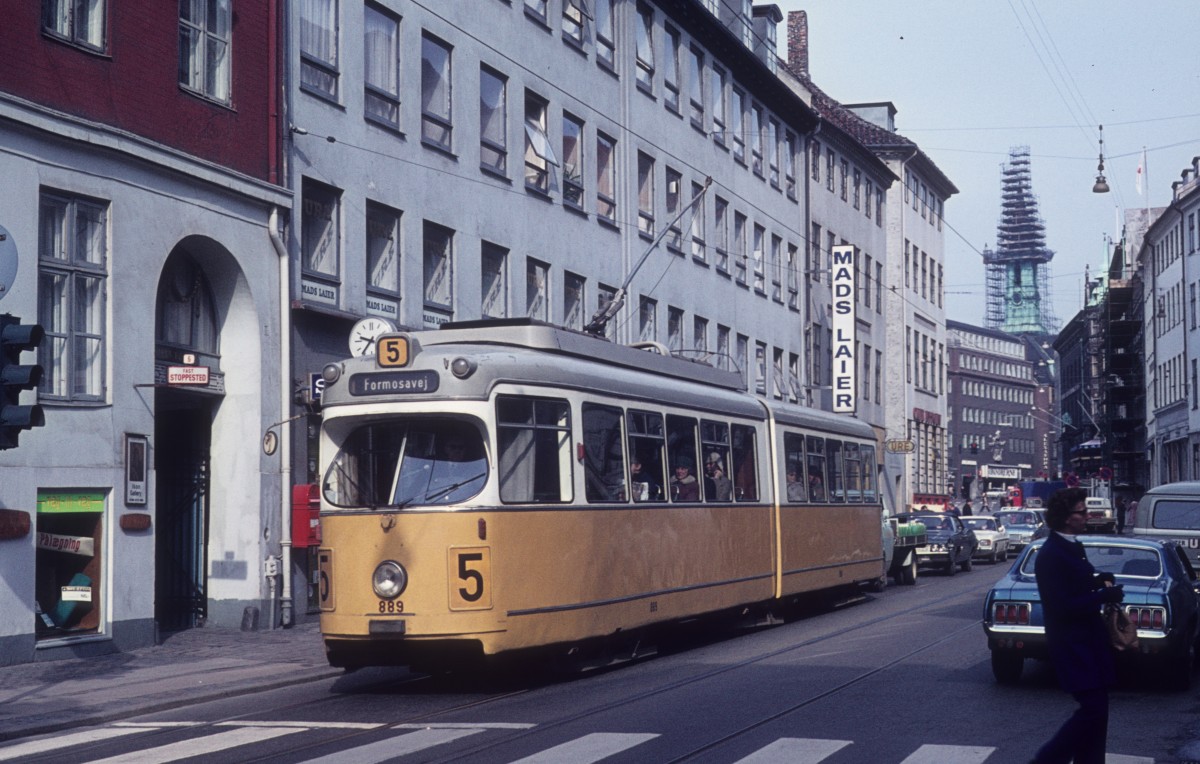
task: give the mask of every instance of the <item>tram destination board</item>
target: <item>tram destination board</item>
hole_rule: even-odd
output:
[[[439,386],[439,377],[436,372],[425,370],[419,371],[397,371],[353,374],[349,377],[348,390],[351,396],[361,396],[435,392]]]

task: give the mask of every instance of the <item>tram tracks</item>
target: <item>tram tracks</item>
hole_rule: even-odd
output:
[[[544,733],[614,711],[620,707],[666,695],[744,669],[798,653],[816,646],[838,643],[866,629],[917,616],[978,599],[978,593],[972,589],[916,606],[898,609],[774,649],[757,652],[742,659],[611,699],[542,721],[527,729],[511,729],[500,735],[429,761],[438,764],[468,760],[488,760],[488,753]],[[401,715],[361,728],[340,730],[308,742],[293,741],[286,750],[273,750],[255,758],[243,758],[242,762],[303,761],[329,751],[353,747],[384,729],[438,722],[472,710],[485,709],[543,689],[541,683],[472,697],[463,702]],[[413,675],[367,682],[348,692],[220,717],[188,726],[194,729],[225,727],[242,722],[268,727],[271,719],[293,719],[297,716],[320,719],[322,706],[335,706],[349,695],[361,696],[382,691],[388,695],[409,694],[421,686],[420,692],[435,695],[441,692],[469,692],[479,684],[451,676]],[[855,686],[979,626],[973,620],[841,682],[806,695],[763,717],[747,722],[668,761],[672,764],[689,760],[715,750],[742,736]],[[153,738],[178,733],[178,728],[165,721],[163,728],[138,739],[146,744]],[[708,644],[674,655],[683,655],[712,646]],[[902,597],[921,590],[902,590]],[[813,616],[819,620],[830,613]]]

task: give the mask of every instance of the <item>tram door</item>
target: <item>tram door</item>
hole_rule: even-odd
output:
[[[155,616],[160,630],[166,632],[186,629],[202,624],[207,615],[206,569],[208,526],[209,467],[213,404],[206,396],[182,391],[159,389],[156,395],[155,455],[156,459],[156,587]]]

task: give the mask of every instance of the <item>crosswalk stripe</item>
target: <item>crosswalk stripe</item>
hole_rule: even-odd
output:
[[[816,764],[852,743],[851,741],[820,739],[781,738],[740,760],[735,764]]]
[[[531,729],[537,725],[530,723],[504,723],[500,722],[486,723],[452,722],[447,723],[402,723],[393,725],[392,729],[509,729],[518,730]]]
[[[0,748],[0,761],[8,761],[77,745],[81,745],[115,738],[131,734],[152,731],[148,728],[101,728],[64,735],[57,737],[20,743],[8,747]]]
[[[348,749],[306,761],[301,764],[376,764],[403,755],[414,753],[481,732],[481,728],[473,729],[422,729],[368,744]]]
[[[653,733],[592,733],[511,763],[514,764],[590,764],[638,745],[659,736]]]
[[[1105,764],[1155,764],[1155,759],[1151,757],[1106,753]]]
[[[382,723],[334,722],[320,721],[258,721],[246,720],[244,721],[232,721],[218,722],[216,726],[245,727],[297,727],[307,729],[346,729],[367,730],[376,729],[386,725]]]
[[[980,764],[988,758],[996,749],[992,747],[944,745],[926,744],[917,749],[914,753],[903,760],[902,764]]]
[[[144,750],[130,752],[91,762],[89,764],[163,764],[180,759],[203,755],[301,732],[303,728],[269,728],[249,727],[235,729],[213,735],[209,735]]]

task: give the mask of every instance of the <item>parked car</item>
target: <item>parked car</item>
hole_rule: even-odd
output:
[[[914,520],[925,525],[927,543],[917,549],[917,565],[931,565],[939,567],[949,576],[955,575],[959,566],[965,572],[972,570],[972,562],[978,543],[974,533],[964,525],[961,518],[945,513],[918,512],[900,516],[903,522]]]
[[[1181,546],[1171,541],[1143,540],[1117,536],[1079,536],[1089,560],[1098,572],[1112,572],[1118,584],[1124,584],[1125,597],[1122,607],[1138,628],[1139,650],[1120,654],[1120,659],[1153,669],[1162,685],[1182,691],[1190,686],[1200,634],[1200,580]],[[999,683],[1017,683],[1026,659],[1047,659],[1041,602],[1034,574],[1034,560],[1044,542],[1038,540],[1025,549],[1006,575],[995,584],[984,599],[983,625],[990,651],[993,674]]]
[[[1029,544],[1033,539],[1036,532],[1045,525],[1041,514],[1029,509],[1016,509],[1014,510],[1004,510],[995,514],[993,518],[1007,529],[1010,539],[1010,543],[1014,551],[1019,551]]]
[[[1139,537],[1173,539],[1186,550],[1194,568],[1200,569],[1200,482],[1188,481],[1161,485],[1151,489],[1139,501],[1135,515],[1132,519],[1132,535]]]
[[[1085,503],[1087,514],[1086,520],[1088,532],[1103,533],[1115,533],[1116,521],[1112,503],[1108,498],[1098,497],[1087,497]]]
[[[963,525],[973,531],[978,541],[975,557],[984,557],[994,564],[1000,561],[1007,561],[1010,550],[1010,537],[1005,525],[994,517],[984,516],[971,516],[962,518]]]

